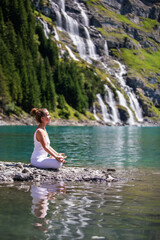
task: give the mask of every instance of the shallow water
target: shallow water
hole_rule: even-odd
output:
[[[150,171],[146,170],[129,169],[118,172],[123,178],[119,182],[98,184],[84,183],[71,183],[63,184],[65,183],[54,184],[30,185],[23,183],[18,183],[15,185],[10,184],[7,188],[2,185],[0,189],[1,202],[0,207],[0,233],[3,240],[10,239],[69,239],[115,239],[113,240],[123,239],[146,240],[151,239],[158,240],[160,236],[160,190],[159,186],[160,172],[155,170]]]
[[[20,183],[4,185],[0,184],[0,235],[3,240],[17,239],[36,240],[51,240],[60,239],[64,240],[89,239],[126,240],[130,239],[137,240],[160,239],[160,190],[159,186],[160,176],[160,128],[156,127],[152,128],[134,127],[48,127],[48,131],[52,145],[56,150],[64,152],[69,156],[67,166],[83,166],[85,165],[97,167],[115,167],[117,171],[113,174],[121,178],[118,182],[97,184],[89,183],[60,183],[34,184]],[[19,161],[28,162],[33,148],[33,132],[36,127],[0,127],[0,161]]]

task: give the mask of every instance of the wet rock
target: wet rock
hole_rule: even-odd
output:
[[[112,176],[108,174],[106,178],[106,181],[109,182],[114,182],[118,181],[118,179],[113,177]]]
[[[0,170],[5,170],[5,168],[4,164],[0,164]]]
[[[24,168],[22,172],[23,173],[30,173],[31,175],[31,171],[29,169],[25,168]]]
[[[23,165],[20,163],[19,162],[16,166],[16,167],[21,168],[23,168]]]
[[[126,108],[120,105],[118,105],[118,109],[121,121],[125,123],[126,123],[129,118],[129,116],[128,112]]]
[[[33,178],[30,173],[29,175],[28,173],[26,174],[19,173],[15,174],[15,176],[13,178],[14,181],[28,181],[33,179]]]
[[[107,171],[115,172],[116,170],[112,168],[108,168]]]

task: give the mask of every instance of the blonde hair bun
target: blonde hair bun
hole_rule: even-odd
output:
[[[38,112],[38,108],[33,108],[30,113],[31,113],[31,114],[36,116]]]
[[[40,108],[42,109],[34,108],[33,108],[30,113],[35,116],[36,119],[38,123],[41,123],[41,117],[44,117],[46,113],[46,110],[49,111],[45,108]]]

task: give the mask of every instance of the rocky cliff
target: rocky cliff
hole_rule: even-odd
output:
[[[102,120],[109,124],[133,124],[136,122],[143,122],[151,118],[155,120],[160,119],[160,47],[160,4],[158,0],[91,0],[59,0],[41,1],[35,0],[33,1],[39,14],[35,12],[36,17],[40,20],[44,27],[45,33],[47,37],[51,36],[54,42],[55,40],[59,47],[59,54],[61,55],[67,52],[74,61],[80,61],[84,64],[90,65],[91,63],[95,68],[95,73],[100,75],[106,87],[106,93],[103,97],[97,94],[97,101],[91,110],[94,114],[95,118],[100,121]]]

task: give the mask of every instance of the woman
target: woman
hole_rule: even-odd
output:
[[[31,110],[31,114],[34,115],[35,115],[36,119],[39,124],[34,134],[34,149],[31,158],[31,164],[36,167],[41,168],[51,168],[56,169],[60,168],[65,161],[66,155],[65,157],[64,153],[57,153],[50,145],[50,141],[46,130],[46,126],[50,121],[51,117],[47,109],[44,108],[40,109],[34,108]],[[49,153],[50,157],[47,157]]]

